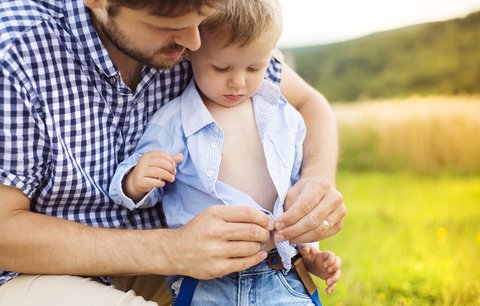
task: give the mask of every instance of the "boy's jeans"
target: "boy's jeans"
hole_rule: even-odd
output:
[[[274,270],[269,267],[265,260],[259,264],[249,269],[237,273],[233,273],[224,277],[211,280],[198,280],[191,306],[216,305],[273,305],[277,306],[282,305],[288,306],[305,305],[314,305],[309,295],[294,268],[287,275],[285,270]],[[171,288],[180,288],[179,284],[182,277],[179,276],[169,277],[169,282],[173,301],[175,301],[178,291]]]

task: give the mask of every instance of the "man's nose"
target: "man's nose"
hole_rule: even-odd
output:
[[[174,42],[192,51],[195,51],[199,49],[201,45],[200,35],[199,30],[197,26],[193,26],[189,28],[182,31],[175,37]]]

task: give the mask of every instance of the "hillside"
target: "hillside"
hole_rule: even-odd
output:
[[[282,49],[288,57],[293,58],[296,71],[312,85],[325,94],[330,101],[351,101],[390,97],[401,97],[413,95],[432,95],[480,94],[480,11],[466,17],[447,21],[424,24],[374,34],[346,42],[305,48]]]

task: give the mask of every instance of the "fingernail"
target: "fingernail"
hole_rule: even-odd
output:
[[[280,222],[277,222],[276,225],[276,229],[279,231],[284,229],[285,227],[284,223]]]
[[[285,241],[286,240],[284,236],[284,235],[276,233],[275,232],[274,239],[277,242]]]
[[[268,228],[267,229],[271,231],[272,230],[274,229],[274,221],[271,219],[270,219],[268,224]]]
[[[267,252],[263,252],[261,255],[261,259],[264,260],[266,259],[268,255]]]

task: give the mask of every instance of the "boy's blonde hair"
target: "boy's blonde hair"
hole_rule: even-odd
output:
[[[270,35],[274,35],[277,40],[281,32],[282,24],[282,19],[280,5],[277,0],[227,0],[221,5],[217,11],[200,24],[200,30],[201,34],[213,35],[221,41],[224,41],[226,46],[233,44],[244,46],[248,45],[257,39],[264,33],[268,31]]]

